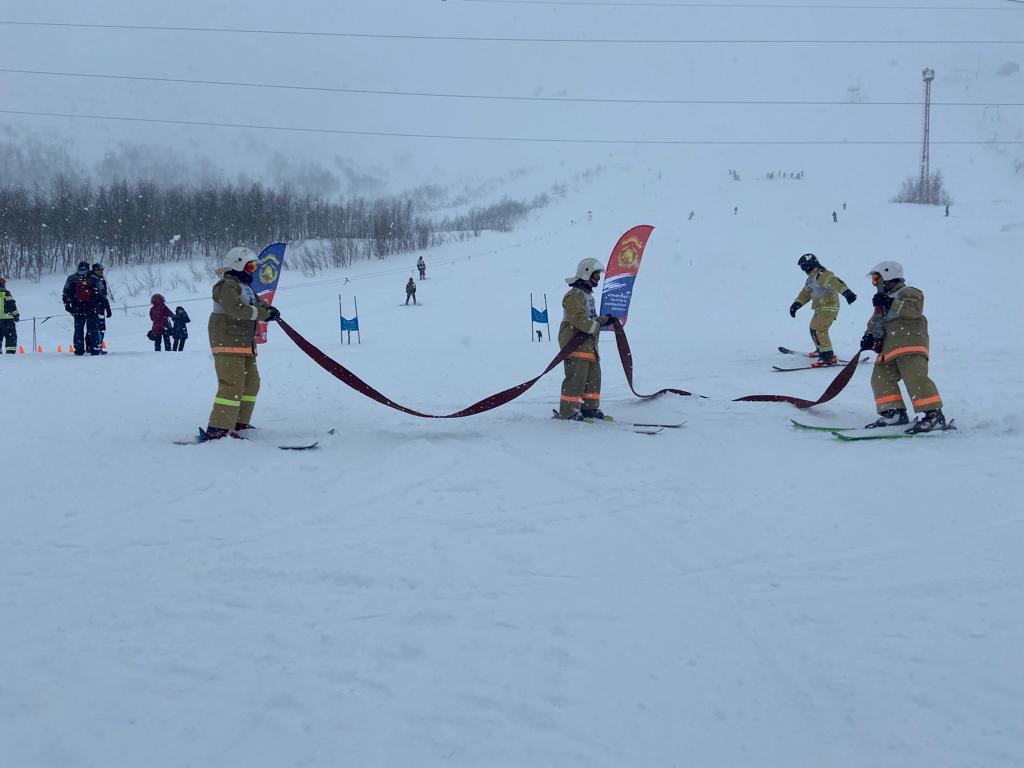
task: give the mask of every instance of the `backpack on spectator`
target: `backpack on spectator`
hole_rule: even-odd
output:
[[[92,304],[95,299],[95,295],[92,283],[88,275],[75,275],[73,279],[72,288],[72,294],[76,303],[83,305]]]

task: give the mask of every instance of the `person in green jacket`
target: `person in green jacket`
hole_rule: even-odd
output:
[[[15,354],[18,348],[16,323],[20,320],[20,314],[15,300],[11,293],[6,289],[6,279],[0,276],[0,342],[3,346],[0,353]]]
[[[558,417],[567,420],[603,419],[604,415],[600,409],[601,372],[598,348],[598,339],[601,327],[611,322],[611,316],[597,316],[593,291],[600,282],[603,268],[600,262],[592,258],[585,258],[579,262],[575,276],[565,278],[571,289],[564,296],[562,303],[564,313],[558,334],[559,345],[563,349],[580,331],[588,336],[583,344],[564,361],[565,376],[562,384]]]
[[[260,379],[256,364],[256,335],[258,322],[278,320],[280,312],[258,299],[250,286],[257,264],[257,255],[246,247],[234,247],[226,253],[221,271],[223,275],[212,288],[213,307],[208,324],[209,339],[218,381],[218,388],[206,430],[201,433],[201,440],[214,440],[227,436],[238,437],[238,431],[252,429],[251,419],[260,385]]]
[[[850,305],[856,300],[856,296],[841,279],[823,267],[813,253],[806,253],[799,258],[798,265],[807,276],[804,287],[789,309],[790,317],[795,317],[797,311],[810,300],[814,311],[809,328],[819,359],[811,366],[819,367],[837,364],[828,330],[839,314],[839,294],[843,295]]]
[[[874,311],[860,345],[862,351],[878,351],[871,382],[879,419],[866,426],[870,428],[909,424],[907,409],[899,387],[900,380],[904,382],[916,413],[925,414],[906,432],[911,433],[947,428],[943,411],[943,403],[936,386],[928,375],[929,353],[928,321],[923,313],[924,301],[923,292],[906,284],[902,265],[893,261],[882,261],[868,273],[877,289],[873,299]]]

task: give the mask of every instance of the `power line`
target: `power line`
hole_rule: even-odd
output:
[[[794,106],[920,106],[921,101],[874,101],[856,102],[831,100],[763,99],[644,99],[528,96],[483,94],[468,94],[437,92],[360,89],[301,85],[141,76],[17,69],[0,67],[0,72],[35,75],[181,84],[273,89],[333,93],[475,100],[489,100],[527,102],[691,105],[771,105]],[[933,102],[933,106],[968,107],[1024,107],[1024,102],[999,103],[989,102]]]
[[[130,122],[187,126],[217,127],[317,134],[448,140],[484,142],[617,145],[712,145],[733,146],[881,145],[918,145],[918,140],[702,140],[678,139],[650,140],[636,139],[599,139],[532,137],[485,136],[369,131],[323,128],[180,120],[104,115],[94,115],[0,109],[0,114]],[[942,145],[1013,145],[1024,144],[1024,140],[944,140],[930,143]]]
[[[897,11],[1012,11],[1018,10],[1007,6],[974,7],[968,6],[849,5],[824,5],[788,3],[744,3],[722,2],[717,3],[697,2],[627,2],[612,0],[460,0],[460,2],[473,3],[507,4],[520,6],[527,5],[562,6],[585,6],[679,8],[722,9],[790,9],[813,10],[874,10]]]
[[[343,38],[497,43],[580,44],[633,44],[640,45],[663,44],[765,45],[782,44],[792,45],[801,44],[830,45],[836,44],[919,45],[983,45],[1022,44],[1024,40],[930,40],[880,39],[667,39],[560,38],[506,37],[441,35],[425,35],[260,29],[256,28],[204,27],[69,23],[63,22],[33,22],[0,20],[0,25],[41,27],[148,31],[220,33]]]

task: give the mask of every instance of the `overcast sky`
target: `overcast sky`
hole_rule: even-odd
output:
[[[725,99],[918,100],[921,95],[921,67],[937,69],[935,100],[1024,102],[1023,45],[805,44],[765,45],[508,43],[275,35],[245,33],[64,28],[0,24],[0,68],[360,89],[521,96],[664,99]],[[0,72],[0,109],[395,133],[586,139],[919,139],[920,108],[550,103],[348,94],[226,86],[121,81]],[[4,0],[0,20],[455,36],[665,39],[803,39],[805,21],[812,16],[817,37],[871,40],[957,39],[1024,40],[1024,8],[1004,0],[862,0],[861,5],[974,7],[970,11],[578,5],[462,0],[243,2],[105,0],[92,3]],[[287,168],[327,169],[355,187],[380,178],[392,189],[498,175],[532,164],[574,172],[605,161],[708,150],[699,146],[656,148],[594,144],[511,143],[296,133],[0,114],[0,122],[16,140],[32,137],[68,142],[74,156],[90,167],[120,141],[166,149],[225,170],[257,177]],[[1023,108],[1004,107],[992,110],[945,108],[936,120],[934,139],[977,139],[1021,129]]]

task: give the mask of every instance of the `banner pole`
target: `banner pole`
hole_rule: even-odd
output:
[[[547,333],[548,341],[552,340],[551,339],[550,332],[550,316],[548,313],[548,305],[546,296],[546,292],[544,293],[545,311],[545,316],[547,320]]]
[[[353,296],[354,303],[355,317],[357,321],[357,342],[361,345],[361,332],[358,323],[358,312],[357,297]]]
[[[344,336],[342,322],[343,318],[342,297],[340,292],[338,295],[339,317],[339,330],[340,342],[344,344]]]
[[[530,302],[531,312],[530,310],[531,324],[530,337],[532,343],[534,340],[534,333],[533,310],[534,312],[533,303],[533,296],[531,291],[530,296]]]
[[[32,320],[33,333],[32,334],[33,338],[32,347],[32,351],[34,352],[38,350],[37,342],[37,338],[36,317],[33,317]]]

